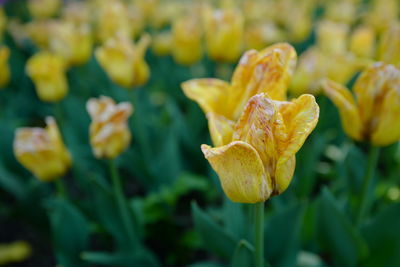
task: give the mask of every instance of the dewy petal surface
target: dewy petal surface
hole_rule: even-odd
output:
[[[361,121],[360,115],[358,111],[356,103],[353,96],[349,90],[345,87],[338,83],[334,82],[330,80],[324,80],[322,83],[322,87],[325,93],[334,103],[337,107],[339,111],[343,128],[346,133],[352,138],[356,140],[362,140],[362,135],[363,127]]]
[[[212,141],[213,141],[214,146],[218,147],[221,146],[225,145],[232,141],[232,138],[234,126],[234,122],[228,119],[223,116],[210,112],[211,113],[207,113],[208,125]]]
[[[210,78],[205,78],[201,79],[194,79],[184,82],[183,82],[181,86],[183,90],[185,95],[189,98],[197,102],[205,113],[213,112],[218,114],[225,115],[226,107],[220,103],[227,97],[226,95],[229,91],[230,84],[226,82],[218,79]]]
[[[263,164],[256,150],[250,145],[241,141],[235,141],[225,146],[215,148],[205,145],[201,147],[204,155],[218,175],[223,189],[226,195],[234,202],[251,203],[262,202],[269,198],[272,190],[271,189],[270,176],[265,172]]]
[[[389,145],[399,140],[400,140],[400,71],[398,71],[397,76],[392,80],[388,82],[387,87],[389,87],[388,93],[384,97],[381,109],[380,114],[376,128],[372,133],[371,138],[371,142],[375,145],[382,146]]]
[[[302,146],[306,139],[316,126],[319,116],[319,108],[313,95],[305,94],[289,103],[280,106],[280,111],[286,128],[287,136],[285,141],[282,137],[279,149],[280,155],[276,167],[275,177],[276,185],[276,189],[279,194],[287,188],[292,178],[295,166],[295,155]]]

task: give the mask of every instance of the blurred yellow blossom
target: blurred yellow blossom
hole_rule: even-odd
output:
[[[42,49],[48,49],[53,25],[54,25],[54,21],[52,20],[35,20],[21,26],[23,27],[18,28],[18,25],[15,29],[16,31],[21,30],[23,31],[26,30],[28,36],[35,45]],[[22,33],[16,33],[17,35]],[[15,27],[17,24],[13,26]]]
[[[352,33],[350,39],[349,50],[355,55],[361,57],[369,58],[373,58],[374,56],[376,35],[374,29],[366,25],[359,25]]]
[[[334,1],[327,1],[327,3],[325,7],[325,18],[332,21],[344,23],[348,25],[351,25],[357,18],[357,13],[358,1],[340,0],[336,0]]]
[[[4,87],[9,83],[11,74],[10,72],[8,60],[9,60],[10,52],[9,48],[5,46],[0,46],[0,89]]]
[[[97,99],[93,98],[89,99],[86,106],[92,120],[90,127],[90,141],[94,155],[98,158],[106,158],[111,159],[116,157],[124,151],[129,145],[131,138],[131,134],[129,130],[127,121],[129,117],[133,112],[133,108],[131,104],[127,102],[124,102],[117,104],[109,97],[102,96]]]
[[[31,0],[27,1],[27,6],[30,13],[32,17],[40,19],[52,17],[52,16],[56,15],[59,10],[61,6],[61,0]]]
[[[208,55],[212,59],[218,61],[229,62],[233,62],[237,60],[242,52],[243,44],[242,40],[244,33],[244,19],[242,13],[237,9],[212,9],[209,5],[203,8],[204,22],[205,38]]]
[[[400,140],[400,120],[398,119],[400,115],[400,70],[392,65],[381,63],[377,63],[363,71],[353,86],[353,90],[355,93],[355,98],[347,88],[340,84],[326,79],[322,84],[324,90],[326,94],[335,104],[339,110],[344,131],[352,138],[358,141],[366,140],[377,146],[385,146]]]
[[[62,18],[66,21],[67,21],[76,25],[86,25],[91,23],[93,18],[92,19],[92,15],[89,4],[86,2],[71,1],[73,2],[67,2],[64,6],[62,10]]]
[[[378,60],[383,61],[383,62],[400,66],[400,21],[392,24],[382,35],[379,44],[378,53]]]
[[[167,31],[163,31],[165,32],[158,33],[154,35],[153,34],[152,48],[153,52],[157,55],[160,56],[164,56],[170,54],[172,50],[172,36],[171,32]]]
[[[62,140],[62,138],[54,118],[47,116],[46,121],[47,126],[44,128],[20,128],[16,130],[14,142],[14,153],[17,159],[23,166],[29,170],[40,180],[45,182],[52,181],[59,178],[65,174],[71,164],[71,157]]]
[[[109,40],[104,44],[96,49],[95,54],[97,60],[113,82],[123,87],[128,88],[142,85],[147,82],[150,74],[150,70],[148,65],[145,60],[145,54],[151,40],[149,34],[144,34],[139,41],[135,44],[123,35],[119,35],[114,38]]]
[[[207,115],[211,137],[215,146],[220,146],[226,144],[226,140],[230,140],[232,133],[229,129],[240,116],[247,102],[253,95],[264,92],[268,94],[273,100],[286,100],[286,91],[296,63],[296,53],[293,47],[285,43],[281,43],[266,48],[259,52],[252,50],[247,51],[242,57],[232,76],[231,83],[216,79],[208,78],[190,80],[183,83],[182,88],[186,96],[191,99],[196,101]]]
[[[180,17],[174,20],[172,27],[172,42],[173,40],[172,49],[172,54],[175,61],[180,64],[186,65],[190,65],[200,60],[202,55],[202,31],[200,22],[198,17],[194,14],[190,14],[185,16]]]
[[[59,55],[63,56],[65,59],[67,64],[72,65],[79,65],[87,62],[92,54],[92,49],[93,43],[91,33],[88,25],[84,24],[76,25],[66,21],[59,21],[52,26],[50,41],[50,50]]]
[[[285,39],[285,35],[283,31],[277,27],[274,23],[268,22],[263,23],[255,23],[246,27],[244,36],[245,40],[245,45],[246,49],[254,49],[259,50],[270,44],[275,43],[281,41]]]
[[[347,25],[342,23],[337,23],[330,21],[320,21],[317,27],[317,45],[323,52],[328,53],[341,53],[347,51],[347,45],[349,29]]]
[[[32,252],[32,248],[31,248],[30,244],[24,241],[17,241],[7,244],[3,244],[5,243],[0,244],[0,265],[4,265],[17,262],[22,262],[28,258],[29,258]]]
[[[26,66],[26,71],[28,75],[33,81],[39,98],[43,101],[50,102],[54,102],[59,101],[65,97],[68,91],[68,85],[66,75],[66,64],[64,59],[60,55],[49,52],[42,51],[34,55],[27,61]]]
[[[375,28],[375,30],[379,33],[385,30],[394,22],[398,19],[398,15],[400,10],[400,5],[398,0],[372,0],[369,8],[368,12],[365,17],[365,22]]]

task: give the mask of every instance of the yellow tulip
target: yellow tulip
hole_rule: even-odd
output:
[[[367,13],[365,18],[365,22],[375,28],[378,33],[380,33],[386,29],[394,22],[398,20],[398,16],[400,7],[398,0],[373,0]]]
[[[173,43],[172,48],[172,54],[175,61],[180,64],[186,65],[190,65],[195,63],[201,59],[202,53],[202,31],[201,26],[199,20],[194,14],[180,17],[174,20],[172,27],[172,38]]]
[[[204,24],[206,44],[208,54],[210,58],[217,61],[230,62],[236,61],[239,57],[242,51],[242,41],[244,33],[244,19],[242,13],[236,9],[224,9],[214,10],[210,8],[204,8]]]
[[[172,36],[171,32],[162,32],[153,36],[152,47],[153,53],[159,56],[164,56],[170,54],[172,50]]]
[[[8,47],[4,46],[0,46],[0,89],[4,87],[9,83],[10,79],[10,75],[11,75],[8,63],[8,60],[10,55],[10,51]]]
[[[19,25],[23,27],[18,28],[18,24],[14,24],[15,27],[16,25],[15,31],[23,30],[24,31],[25,29],[28,36],[32,41],[35,45],[42,49],[46,49],[49,47],[50,39],[51,34],[54,23],[54,21],[50,20],[35,20],[23,25]],[[22,35],[21,34],[20,32],[15,32],[16,35],[18,40],[18,35]]]
[[[381,63],[376,64],[362,72],[352,88],[355,93],[355,98],[347,88],[338,83],[326,79],[322,84],[325,93],[334,103],[338,107],[341,118],[343,128],[347,135],[358,141],[368,141],[377,146],[385,146],[400,140],[400,120],[398,119],[400,115],[400,70],[392,65]]]
[[[110,39],[114,38],[116,34],[126,36],[124,37],[129,38],[132,36],[133,30],[129,16],[129,10],[124,2],[115,0],[116,1],[104,1],[99,4],[95,5],[95,8],[98,9],[96,17],[96,26],[97,38],[99,42],[103,43]]]
[[[202,150],[206,158],[218,175],[225,193],[233,202],[249,203],[264,202],[272,196],[280,194],[285,191],[292,179],[295,167],[295,155],[316,125],[319,117],[319,108],[312,95],[304,95],[290,102],[271,100],[267,95],[262,93],[252,97],[247,104],[245,109],[236,124],[231,126],[231,138],[227,138],[228,144],[213,148],[207,145],[202,145]]]
[[[7,244],[0,244],[0,265],[4,265],[16,262],[21,262],[29,258],[32,252],[32,248],[31,248],[30,244],[24,241],[15,241],[15,242]]]
[[[105,43],[104,45],[96,49],[95,54],[96,58],[101,66],[105,71],[113,82],[121,86],[126,88],[143,85],[148,80],[150,73],[149,67],[144,58],[146,50],[150,42],[150,35],[144,34],[136,45],[134,43],[123,35],[119,35]]]
[[[40,100],[48,102],[55,102],[59,101],[65,97],[68,91],[68,85],[66,75],[66,67],[65,60],[60,55],[48,52],[43,52],[38,53],[34,55],[27,61],[26,66],[26,71],[28,75],[33,81],[35,85],[38,96]]]
[[[354,1],[342,0],[338,1],[331,1],[327,3],[325,10],[325,15],[328,20],[332,20],[332,21],[344,23],[348,25],[351,25],[357,18],[357,14],[356,14],[358,6],[357,5]]]
[[[47,126],[44,128],[20,128],[16,130],[16,135],[14,141],[14,152],[17,159],[22,165],[33,173],[39,180],[47,182],[60,178],[67,171],[71,164],[71,157],[62,140],[62,138],[54,118],[47,116],[46,121]]]
[[[366,25],[362,25],[357,27],[352,34],[350,40],[350,45],[349,50],[354,54],[357,56],[362,57],[369,58],[373,58],[375,49],[375,40],[376,38],[374,29]]]
[[[90,24],[92,20],[92,16],[89,4],[86,2],[79,2],[75,1],[73,2],[67,2],[64,6],[62,12],[62,17],[64,20],[74,24],[75,25],[79,26],[80,25],[85,25]]]
[[[281,41],[285,39],[285,36],[282,30],[279,29],[275,24],[268,22],[264,23],[255,23],[246,27],[245,32],[245,45],[247,49],[254,49],[259,50],[263,48],[267,45]]]
[[[3,33],[6,27],[7,19],[6,15],[2,7],[0,7],[0,42],[3,38]]]
[[[400,66],[400,22],[392,24],[383,34],[381,40],[379,44],[378,55],[378,59],[386,63]]]
[[[63,56],[67,64],[72,65],[80,65],[86,63],[89,59],[92,53],[92,48],[93,44],[89,26],[84,24],[79,25],[75,25],[70,22],[59,22],[54,24],[52,28],[52,33],[50,39],[50,50],[57,54]]]
[[[231,83],[216,79],[208,78],[190,80],[183,83],[182,88],[186,96],[191,99],[196,101],[209,118],[209,127],[214,145],[221,145],[221,140],[225,140],[225,135],[213,130],[215,128],[225,127],[221,124],[230,124],[238,119],[249,99],[254,95],[259,93],[266,92],[272,99],[279,100],[286,100],[286,91],[296,63],[296,53],[293,47],[285,43],[281,43],[266,48],[259,52],[252,50],[247,51],[242,57],[232,76]]]
[[[323,21],[318,24],[317,29],[317,45],[323,52],[328,53],[342,53],[347,51],[347,42],[348,38],[347,38],[349,30],[346,24],[331,22],[333,21]]]
[[[28,1],[27,2],[27,6],[29,11],[32,16],[32,17],[41,19],[42,18],[48,18],[54,16],[58,12],[60,7],[61,7],[61,1],[59,0],[30,0]]]
[[[133,112],[133,108],[131,104],[127,102],[124,102],[117,104],[109,97],[102,96],[98,99],[92,98],[87,102],[87,109],[92,120],[90,127],[90,141],[94,155],[98,158],[106,158],[111,159],[116,157],[122,153],[129,145],[131,138],[131,134],[128,127],[127,121],[129,117]]]

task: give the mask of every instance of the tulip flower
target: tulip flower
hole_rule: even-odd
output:
[[[153,36],[152,46],[152,50],[156,55],[161,56],[165,56],[171,53],[172,49],[172,34],[169,32],[162,32]]]
[[[17,129],[14,141],[14,153],[17,159],[22,165],[33,173],[39,180],[47,182],[55,180],[61,177],[67,171],[71,164],[71,157],[62,140],[62,138],[56,123],[52,117],[47,117],[46,122],[47,126],[44,128],[21,128]]]
[[[225,193],[233,202],[250,203],[264,202],[272,196],[280,194],[287,188],[292,178],[295,167],[295,155],[302,145],[307,137],[315,127],[319,117],[319,108],[312,95],[304,95],[290,102],[271,100],[267,94],[259,94],[252,97],[247,104],[245,109],[236,124],[231,126],[230,130],[232,134],[228,144],[213,148],[207,145],[202,145],[202,150],[206,158],[218,175]]]
[[[102,46],[96,49],[95,54],[97,60],[113,82],[123,87],[130,87],[142,85],[147,82],[150,74],[150,70],[144,58],[146,50],[150,42],[150,35],[144,34],[136,45],[131,40],[126,38],[124,35],[119,35],[108,41]]]
[[[372,58],[374,57],[375,45],[375,38],[376,40],[375,32],[373,28],[366,25],[362,25],[357,27],[352,34],[350,40],[350,45],[349,50],[355,55],[361,57],[368,58]]]
[[[394,23],[382,34],[378,50],[378,60],[382,61],[386,63],[400,66],[400,22],[396,22],[398,23]]]
[[[35,85],[36,91],[40,100],[47,102],[55,102],[59,101],[65,97],[68,91],[68,87],[66,75],[66,67],[65,60],[60,55],[48,52],[43,52],[38,53],[34,55],[27,61],[26,66],[26,71],[28,75],[33,81]]]
[[[197,17],[193,15],[182,16],[178,18],[173,22],[172,29],[173,42],[172,47],[172,54],[175,61],[180,64],[186,65],[190,65],[200,60],[202,55],[202,42],[201,44],[202,32],[201,26]]]
[[[346,24],[331,22],[333,21],[321,21],[317,27],[317,45],[323,52],[328,53],[341,53],[347,51],[347,42],[348,38],[347,37],[349,30]]]
[[[372,26],[379,33],[384,31],[393,23],[398,20],[398,15],[400,7],[398,0],[372,0],[369,6],[370,8],[367,13],[365,17],[365,23]]]
[[[14,24],[15,30],[14,36],[15,34],[19,40],[18,35],[22,35],[24,34],[20,32],[16,32],[21,30],[26,32],[28,36],[36,46],[42,49],[48,49],[53,25],[54,25],[54,21],[48,20],[34,20],[36,21],[32,21],[27,24],[23,25],[19,25],[20,27],[18,28],[18,24]]]
[[[236,61],[242,51],[242,42],[244,31],[244,19],[242,13],[236,9],[225,9],[213,10],[210,8],[204,8],[204,24],[206,44],[208,54],[210,58],[217,61],[230,62]]]
[[[8,47],[4,46],[0,46],[0,89],[4,87],[9,83],[10,77],[10,68],[9,70],[8,60],[10,55],[10,51]]]
[[[400,70],[392,65],[381,63],[376,64],[362,72],[353,87],[354,97],[348,89],[340,84],[326,79],[322,84],[325,93],[334,103],[338,107],[341,118],[343,128],[347,135],[358,141],[368,141],[377,146],[385,146],[394,143],[400,139],[400,122],[398,118],[400,114]]]
[[[278,42],[285,39],[285,36],[282,30],[281,30],[273,23],[268,22],[266,23],[255,23],[246,27],[245,32],[245,44],[247,49],[253,49],[260,50],[267,45]]]
[[[61,1],[59,0],[30,0],[28,1],[27,2],[27,6],[29,11],[32,16],[32,17],[40,19],[52,17],[53,16],[57,13],[61,6]]]
[[[50,40],[50,50],[59,55],[63,56],[65,59],[67,64],[72,65],[80,65],[88,61],[92,53],[92,38],[89,27],[90,26],[82,24],[80,25],[75,25],[70,22],[59,22],[54,24],[52,28]]]
[[[127,121],[129,117],[133,112],[133,108],[131,104],[127,102],[124,102],[117,104],[109,97],[102,96],[98,99],[92,98],[87,102],[87,110],[92,120],[90,127],[90,141],[94,155],[98,158],[106,158],[111,159],[115,158],[127,148],[131,139],[131,134],[128,127]]]
[[[17,241],[10,243],[6,244],[4,243],[0,243],[0,265],[4,266],[8,264],[19,262],[23,262],[24,261],[30,257],[32,253],[32,249],[30,244],[25,241]]]
[[[247,51],[242,57],[239,62],[232,77],[230,84],[222,80],[207,78],[190,80],[183,83],[182,88],[186,96],[191,99],[196,101],[207,115],[209,122],[209,128],[214,145],[221,146],[227,143],[230,139],[232,134],[231,127],[240,116],[248,100],[254,95],[259,93],[266,92],[272,99],[279,100],[286,100],[286,91],[291,78],[296,61],[296,53],[293,47],[285,43],[270,46],[259,52],[252,50]]]

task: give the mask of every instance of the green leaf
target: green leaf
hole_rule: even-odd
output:
[[[355,266],[360,260],[366,256],[367,252],[367,247],[365,242],[358,231],[353,226],[348,219],[338,207],[337,203],[334,197],[327,188],[324,188],[323,192],[318,204],[317,223],[317,237],[321,247],[325,252],[329,253],[335,263],[339,266]]]
[[[400,233],[399,229],[400,215],[400,203],[396,203],[388,207],[383,211],[368,225],[363,228],[362,231],[369,246],[371,252],[368,258],[363,262],[362,266],[400,266]]]
[[[220,267],[224,266],[220,264],[215,262],[207,261],[208,262],[204,261],[206,262],[202,262],[194,263],[193,264],[186,266],[189,267]]]
[[[63,266],[87,266],[87,264],[81,260],[80,256],[81,252],[87,249],[89,240],[89,226],[83,214],[70,203],[63,199],[56,199],[50,202],[50,208],[49,213],[52,229],[52,233],[55,250],[58,263]]]
[[[305,210],[304,205],[295,205],[279,210],[270,217],[266,219],[265,226],[264,241],[265,239],[265,251],[266,259],[274,266],[294,266],[300,246],[300,231]]]
[[[202,239],[205,248],[225,258],[230,258],[235,249],[236,245],[238,241],[235,237],[226,231],[222,226],[217,223],[206,213],[201,210],[194,201],[192,204],[192,211],[194,222],[195,228],[199,233]]]
[[[254,257],[254,249],[252,245],[250,244],[245,240],[240,240],[237,245],[234,254],[233,254],[230,266],[233,267],[253,266],[252,261]]]
[[[160,266],[159,264],[152,254],[145,250],[142,250],[135,253],[120,253],[98,252],[84,252],[81,254],[81,258],[89,263],[93,264],[115,266],[125,267],[132,266],[142,266],[155,267]]]

